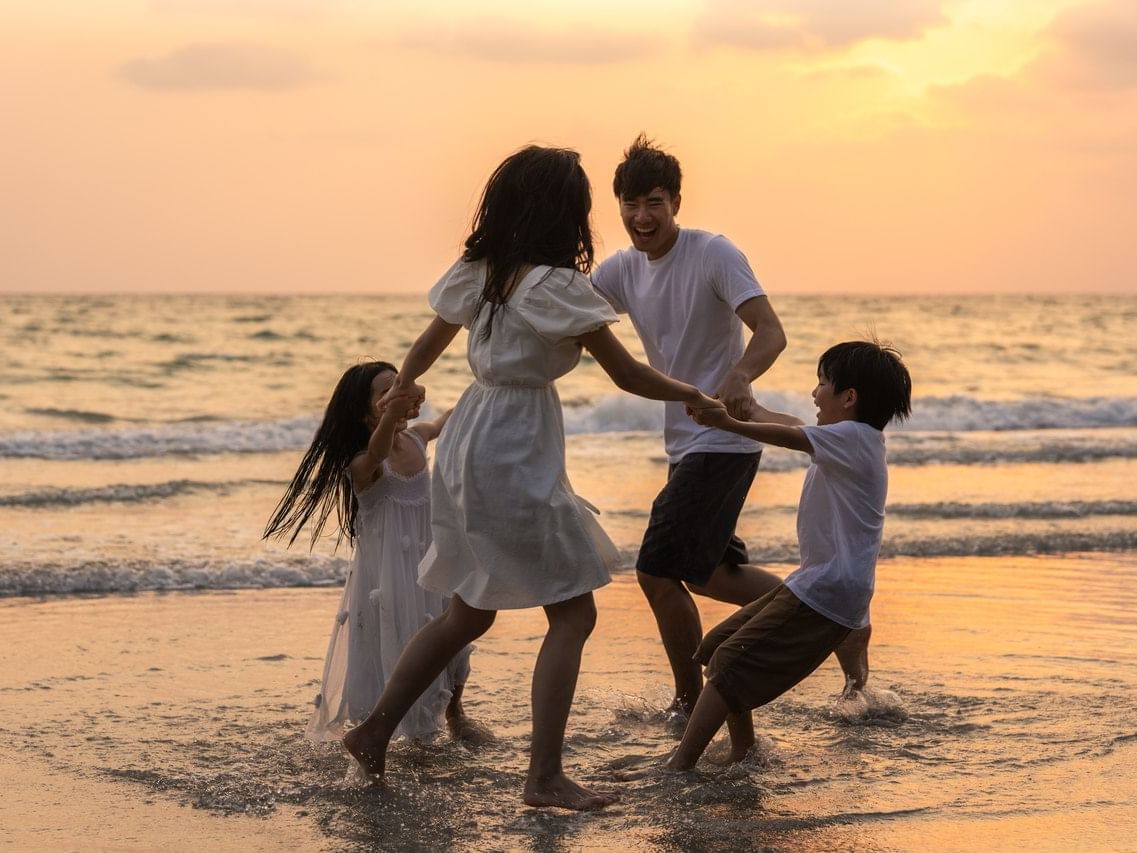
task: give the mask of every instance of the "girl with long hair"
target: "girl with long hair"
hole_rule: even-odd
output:
[[[396,379],[396,368],[387,362],[370,361],[350,367],[337,383],[312,442],[266,528],[264,538],[288,536],[290,546],[307,525],[313,546],[335,511],[338,545],[346,537],[354,552],[327,651],[321,687],[306,733],[313,742],[340,740],[346,727],[366,717],[382,692],[404,647],[421,626],[445,610],[445,597],[418,587],[416,571],[430,540],[429,480],[425,450],[428,442],[438,436],[449,415],[408,426],[406,418],[416,416],[419,398],[408,394],[381,408],[379,403]],[[442,717],[454,736],[467,737],[483,731],[465,717],[461,700],[468,670],[469,648],[458,649],[403,717],[395,735],[425,740],[440,730]]]

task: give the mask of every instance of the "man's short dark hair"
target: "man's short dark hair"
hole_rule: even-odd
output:
[[[856,419],[881,430],[892,420],[903,421],[911,414],[911,378],[899,352],[893,347],[874,341],[854,341],[837,344],[823,353],[818,362],[818,373],[832,384],[836,393],[852,388],[857,392]]]
[[[624,154],[624,159],[616,168],[613,186],[617,199],[633,199],[650,193],[658,187],[669,192],[673,198],[679,195],[682,175],[678,160],[658,147],[644,133],[640,133]]]

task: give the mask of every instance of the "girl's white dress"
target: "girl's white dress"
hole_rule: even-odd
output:
[[[431,540],[428,467],[410,477],[393,472],[384,460],[382,476],[362,493],[355,493],[359,504],[355,527],[355,549],[327,653],[320,694],[306,733],[310,740],[318,742],[341,739],[347,725],[357,723],[371,712],[408,641],[424,624],[444,611],[447,599],[416,584],[416,569]],[[428,738],[441,729],[443,714],[456,684],[464,684],[468,673],[470,647],[459,654],[409,711],[396,730],[396,737]],[[422,444],[421,436],[409,429],[401,435]]]
[[[472,317],[487,274],[485,262],[457,262],[429,292],[430,305],[443,320],[468,327],[468,360],[476,380],[461,396],[439,440],[431,488],[433,541],[418,570],[421,585],[441,594],[458,594],[466,604],[482,609],[511,609],[565,601],[607,584],[619,554],[594,517],[595,509],[573,492],[565,471],[565,442],[561,406],[553,380],[575,368],[582,350],[573,338],[618,320],[615,313],[586,277],[573,270],[539,266],[526,275],[496,313],[488,340],[481,334],[490,312],[487,304],[475,321]]]

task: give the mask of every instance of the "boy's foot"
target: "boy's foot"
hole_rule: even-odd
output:
[[[495,736],[492,731],[482,724],[463,714],[446,718],[446,725],[451,738],[471,746],[478,746],[495,741]]]
[[[615,792],[594,792],[579,785],[560,773],[548,779],[539,781],[527,780],[522,800],[531,807],[557,807],[583,811],[600,809],[619,801],[619,794]]]
[[[370,776],[382,777],[385,770],[385,747],[380,750],[371,742],[357,726],[345,733],[342,739],[342,743],[345,748],[358,763],[364,772]]]

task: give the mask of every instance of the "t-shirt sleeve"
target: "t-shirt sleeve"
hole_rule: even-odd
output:
[[[588,278],[573,270],[556,268],[523,293],[518,306],[519,313],[535,332],[554,344],[566,339],[574,338],[618,321],[618,317],[612,307],[593,287]]]
[[[851,474],[864,473],[867,465],[867,458],[862,445],[863,437],[860,431],[864,426],[855,421],[842,421],[834,424],[820,425],[804,425],[800,427],[805,433],[813,448],[812,456],[814,464],[821,468]]]
[[[719,235],[709,241],[704,257],[705,272],[712,288],[718,298],[729,305],[732,310],[752,298],[765,295],[764,291],[757,280],[745,255],[726,238]]]
[[[429,291],[428,301],[432,309],[446,322],[468,327],[474,315],[483,286],[484,266],[481,262],[467,262],[459,259]]]
[[[628,310],[622,292],[622,276],[621,257],[617,254],[605,260],[592,272],[592,283],[597,292],[609,303],[616,312],[626,314]]]

